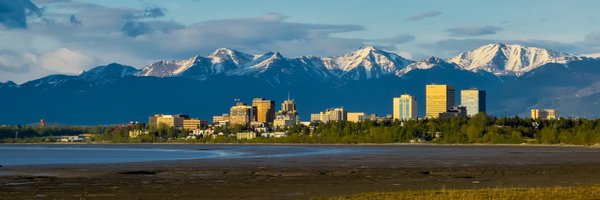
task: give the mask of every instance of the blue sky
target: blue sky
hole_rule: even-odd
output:
[[[408,58],[418,60],[430,56],[446,58],[487,43],[506,42],[548,48],[553,50],[579,54],[600,52],[600,1],[588,0],[554,1],[531,0],[525,1],[510,0],[498,1],[463,0],[441,1],[428,0],[402,1],[373,0],[369,1],[339,0],[306,0],[300,1],[268,0],[168,0],[105,0],[101,1],[85,0],[15,0],[0,2],[0,82],[11,80],[20,83],[54,73],[76,74],[96,66],[116,62],[140,68],[153,61],[161,59],[180,59],[199,54],[206,55],[218,47],[226,47],[257,54],[269,51],[278,51],[289,57],[304,55],[329,56],[350,52],[364,45],[374,45]]]

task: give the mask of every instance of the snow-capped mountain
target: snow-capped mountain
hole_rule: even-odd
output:
[[[582,55],[583,57],[594,58],[600,58],[600,53],[593,53],[591,54],[586,54]]]
[[[178,61],[174,60],[163,60],[155,62],[144,67],[137,75],[143,76],[147,76],[164,77],[176,76],[187,70],[202,59],[200,56],[194,56],[194,57]]]
[[[491,72],[497,75],[514,75],[519,76],[538,67],[548,63],[565,63],[568,61],[580,59],[579,57],[542,48],[530,47],[500,43],[495,44],[488,44],[473,50],[462,53],[448,60],[466,69],[474,71],[482,70]]]
[[[248,75],[257,76],[264,72],[271,71],[270,67],[277,66],[281,72],[305,72],[314,76],[322,78],[330,78],[334,77],[351,80],[374,79],[387,75],[397,75],[406,66],[414,62],[404,58],[394,53],[380,50],[372,46],[366,46],[354,52],[340,56],[332,57],[306,57],[286,58],[278,52],[270,52],[260,55],[252,55],[229,49],[223,48],[217,49],[207,57],[197,56],[187,59],[182,60],[160,61],[150,64],[143,68],[137,75],[142,76],[170,77],[175,76],[180,76],[193,77],[201,79],[205,79],[211,76],[222,73],[228,76],[243,76]]]
[[[0,121],[7,123],[28,123],[42,118],[62,123],[77,124],[112,124],[133,120],[142,120],[157,112],[177,113],[186,112],[208,119],[214,114],[226,111],[233,104],[232,99],[240,98],[246,100],[261,96],[278,101],[284,99],[287,93],[291,92],[302,107],[303,118],[312,113],[322,110],[323,106],[338,105],[380,114],[389,113],[389,98],[404,93],[411,94],[422,101],[425,97],[424,88],[426,84],[439,83],[453,85],[457,90],[476,87],[487,91],[489,104],[488,110],[491,115],[502,116],[527,115],[528,110],[535,107],[558,108],[563,116],[599,117],[600,106],[596,106],[600,99],[600,60],[582,56],[573,56],[543,49],[501,44],[493,44],[462,54],[455,61],[432,57],[416,62],[405,59],[393,53],[367,46],[346,55],[327,57],[306,56],[287,58],[278,52],[253,55],[229,49],[218,49],[206,56],[194,56],[185,60],[159,61],[139,70],[128,66],[117,64],[96,67],[79,75],[51,75],[18,85],[12,82],[0,83],[0,93],[4,102],[0,107],[6,115],[0,115]],[[175,96],[178,103],[164,104],[172,101]],[[425,108],[421,107],[418,113],[424,113]],[[146,76],[163,77],[169,78],[151,78]],[[521,76],[500,76],[512,74]]]
[[[460,68],[459,66],[453,63],[450,63],[443,59],[435,57],[429,57],[429,58],[413,63],[407,66],[398,72],[397,76],[401,76],[410,72],[417,69],[425,70],[430,69],[434,67],[447,67]]]
[[[82,72],[78,77],[88,80],[97,80],[116,79],[125,77],[133,75],[139,72],[136,68],[129,66],[124,66],[116,63],[112,63],[105,66],[100,66],[87,71]]]
[[[415,62],[407,59],[406,59],[394,53],[380,50],[372,46],[365,46],[357,51],[337,57],[326,57],[322,59],[325,67],[337,75],[342,78],[358,80],[363,79],[375,79],[385,75],[397,75],[404,67]]]

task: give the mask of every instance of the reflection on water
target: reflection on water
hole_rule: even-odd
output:
[[[160,145],[154,144],[126,145],[116,145],[112,144],[102,145],[95,144],[81,145],[59,145],[35,144],[33,145],[0,145],[0,165],[8,166],[23,165],[58,164],[76,164],[99,163],[134,162],[160,161],[169,160],[209,159],[230,158],[241,158],[303,156],[340,153],[351,151],[347,148],[305,147],[297,146],[273,146],[251,145],[247,146],[225,145]]]
[[[535,163],[540,161],[570,158],[574,156],[587,161],[599,159],[600,149],[569,147],[521,146],[481,145],[219,145],[197,144],[16,144],[0,144],[0,165],[8,166],[23,165],[109,163],[159,161],[172,160],[207,159],[236,159],[253,158],[264,159],[288,157],[301,158],[321,158],[330,159],[330,157],[344,158],[346,162],[358,162],[367,158],[402,160],[403,166],[420,166],[424,164],[444,166],[455,165],[500,163],[505,164],[512,164]]]

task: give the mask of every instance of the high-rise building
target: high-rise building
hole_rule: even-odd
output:
[[[556,109],[532,109],[531,112],[531,118],[534,119],[556,119],[558,115],[558,113]]]
[[[467,116],[472,116],[479,113],[485,113],[486,111],[486,91],[482,90],[474,89],[470,89],[466,90],[461,90],[461,105],[466,107]]]
[[[229,118],[231,126],[232,125],[240,125],[245,126],[249,125],[250,122],[255,121],[255,118],[256,108],[252,106],[248,106],[247,104],[240,102],[239,101],[236,105],[231,107],[230,112]]]
[[[288,99],[283,102],[281,106],[281,111],[279,112],[292,113],[297,113],[297,110],[296,105],[293,99],[290,99],[288,96]]]
[[[417,100],[413,96],[406,94],[399,97],[397,97],[393,98],[393,119],[398,120],[404,120],[417,119],[418,115],[417,114]]]
[[[273,100],[269,100],[262,98],[254,98],[252,102],[252,106],[255,107],[257,111],[256,116],[256,121],[266,123],[271,123],[274,121],[275,117],[275,103]]]
[[[336,121],[346,121],[347,119],[347,112],[342,108],[331,108],[317,114],[311,114],[311,121],[319,121],[323,122]]]
[[[448,110],[455,105],[455,89],[453,86],[440,84],[432,84],[426,86],[426,118],[438,118],[440,113],[444,113],[448,111]]]
[[[281,110],[278,111],[276,115],[275,119],[273,122],[273,126],[276,127],[283,127],[290,126],[296,124],[300,121],[296,108],[296,105],[293,99],[291,99],[288,95],[288,99],[284,101],[281,105]]]

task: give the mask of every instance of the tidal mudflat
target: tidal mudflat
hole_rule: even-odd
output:
[[[268,199],[305,199],[313,197],[336,196],[368,192],[388,192],[412,190],[451,189],[466,189],[514,187],[574,186],[600,183],[600,149],[584,147],[473,145],[178,145],[156,144],[134,145],[44,145],[0,145],[0,193],[4,199],[42,198],[55,199],[173,199],[237,199],[241,198]],[[29,156],[34,159],[39,149],[49,154],[63,151],[59,158],[72,157],[66,161],[56,161],[34,162],[30,160],[14,158],[8,163],[10,156]],[[87,158],[104,157],[101,161]],[[26,149],[27,153],[19,152],[19,148]]]

